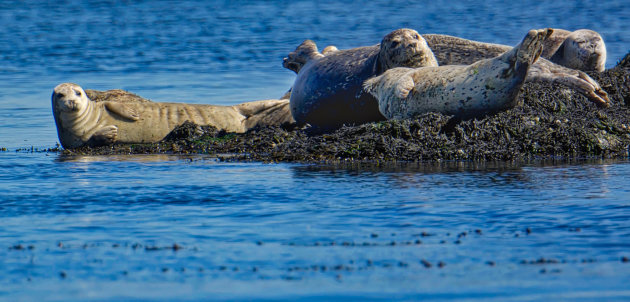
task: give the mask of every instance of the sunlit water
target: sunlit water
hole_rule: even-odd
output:
[[[630,50],[630,8],[626,1],[571,1],[467,2],[437,1],[413,3],[380,1],[343,3],[292,1],[138,1],[114,4],[104,1],[3,1],[0,6],[0,146],[9,150],[0,153],[0,300],[118,300],[122,299],[175,300],[222,299],[363,300],[626,300],[630,299],[630,264],[621,260],[630,256],[630,215],[629,162],[584,161],[541,163],[461,163],[335,166],[294,164],[226,163],[207,156],[178,157],[171,156],[64,157],[58,153],[29,152],[22,149],[53,147],[57,141],[50,105],[51,88],[62,82],[75,82],[89,89],[125,89],[154,100],[222,104],[280,97],[290,86],[295,75],[281,67],[282,58],[308,37],[322,47],[331,44],[344,48],[376,44],[387,31],[406,26],[424,33],[444,33],[483,41],[515,45],[530,28],[555,27],[570,29],[590,28],[603,34],[609,53],[607,67],[611,67]]]

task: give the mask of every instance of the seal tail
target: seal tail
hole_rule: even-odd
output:
[[[306,40],[298,46],[293,52],[290,52],[288,56],[283,59],[283,67],[298,73],[305,64],[312,60],[317,58],[324,57],[324,55],[318,51],[317,45],[311,40]]]

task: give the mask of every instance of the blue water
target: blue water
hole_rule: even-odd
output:
[[[308,37],[322,47],[331,44],[344,48],[375,44],[389,31],[406,26],[424,33],[440,33],[514,46],[530,28],[555,27],[569,29],[589,28],[600,32],[607,43],[609,68],[630,51],[630,5],[625,1],[552,1],[486,2],[440,1],[409,3],[402,1],[340,2],[264,1],[2,1],[0,7],[0,147],[9,149],[0,153],[0,300],[232,300],[450,300],[501,301],[564,300],[621,301],[630,299],[630,263],[620,261],[630,255],[630,164],[628,160],[506,163],[453,162],[430,164],[365,165],[226,163],[207,156],[144,156],[66,157],[56,153],[29,151],[56,146],[57,138],[50,106],[52,88],[62,82],[75,82],[90,89],[125,89],[156,101],[228,104],[279,97],[290,87],[295,75],[281,67],[282,58]]]

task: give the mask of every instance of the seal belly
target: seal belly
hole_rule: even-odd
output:
[[[338,128],[345,124],[358,124],[372,121],[385,120],[378,110],[378,102],[374,97],[368,94],[361,94],[360,89],[363,82],[374,74],[373,63],[366,62],[374,57],[373,52],[378,49],[367,48],[338,51],[328,55],[316,61],[307,63],[300,71],[294,83],[290,99],[291,112],[296,122],[300,124],[308,123],[322,130],[330,130]],[[347,64],[347,57],[354,57],[353,64]]]
[[[219,129],[223,129],[228,132],[244,132],[245,130],[242,125],[243,116],[238,113],[234,108],[227,106],[204,105],[200,104],[166,103],[136,103],[127,105],[137,110],[140,114],[139,120],[135,121],[123,118],[119,116],[110,114],[110,118],[114,119],[113,124],[118,127],[118,137],[117,141],[121,143],[145,143],[158,142],[168,135],[171,131],[182,124],[187,121],[203,126],[213,126]]]

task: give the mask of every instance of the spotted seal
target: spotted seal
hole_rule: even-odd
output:
[[[598,33],[587,34],[586,30],[571,32],[564,30],[553,29],[554,33],[545,42],[543,56],[533,64],[529,70],[526,81],[535,81],[550,82],[571,88],[584,95],[599,106],[607,107],[610,101],[607,94],[594,79],[587,75],[584,71],[563,66],[544,58],[545,54],[551,58],[555,57],[559,60],[556,54],[561,50],[565,61],[578,62],[573,65],[588,71],[594,68],[601,70],[605,61],[605,45]],[[442,34],[422,34],[434,54],[440,65],[468,65],[482,59],[492,58],[511,50],[512,46],[490,43],[480,42]],[[582,38],[587,39],[581,48],[575,46],[574,41],[581,41]],[[562,51],[563,49],[575,49],[571,51]],[[596,45],[594,48],[588,45]],[[587,53],[591,56],[582,55]]]
[[[606,47],[603,39],[599,33],[588,29],[581,29],[571,32],[564,30],[560,31],[556,30],[557,34],[557,43],[546,45],[543,54],[544,57],[557,64],[573,69],[585,71],[591,71],[604,72],[607,55]]]
[[[65,148],[74,148],[86,145],[91,146],[103,145],[115,143],[150,143],[160,141],[176,127],[187,121],[200,125],[208,125],[230,132],[236,132],[241,133],[258,126],[277,125],[293,121],[290,113],[288,100],[265,100],[252,102],[231,106],[224,106],[176,103],[164,103],[158,102],[130,100],[118,102],[114,101],[107,101],[95,102],[89,99],[85,91],[78,85],[70,83],[64,83],[55,87],[52,96],[52,109],[61,145]]]
[[[406,68],[402,67],[390,69],[381,75],[365,81],[364,90],[377,97],[380,112],[389,119],[397,119],[408,118],[427,112],[438,112],[465,119],[479,116],[510,108],[514,106],[521,87],[525,80],[529,67],[541,56],[544,41],[553,32],[550,28],[540,30],[530,30],[519,45],[497,57],[478,61],[470,65],[447,65],[435,67]]]
[[[606,47],[603,38],[597,32],[586,29],[577,30],[572,32],[567,30],[554,28],[551,36],[545,40],[543,51],[541,57],[562,66],[583,71],[603,71],[605,67],[606,55]],[[440,65],[470,64],[480,59],[494,57],[511,49],[511,46],[499,44],[481,42],[442,34],[422,34],[424,38],[436,57]]]
[[[302,124],[310,123],[315,129],[327,131],[338,128],[345,124],[358,124],[372,121],[385,120],[378,110],[378,103],[371,94],[360,94],[363,82],[367,79],[380,74],[391,68],[402,67],[437,66],[437,62],[424,40],[414,29],[398,29],[386,35],[378,45],[342,50],[330,48],[326,51],[326,55],[318,52],[315,43],[309,40],[303,43],[283,61],[283,65],[287,68],[297,72],[297,76],[293,85],[290,98],[291,111],[297,123]]]

